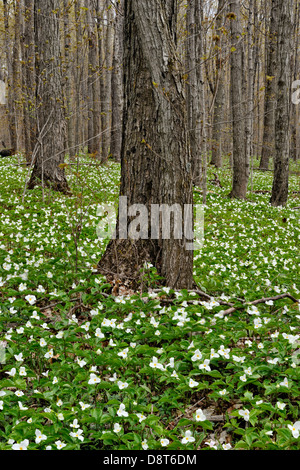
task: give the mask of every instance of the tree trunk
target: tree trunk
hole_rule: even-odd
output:
[[[23,59],[26,64],[23,73],[23,79],[25,99],[24,112],[24,126],[25,148],[27,162],[31,163],[32,154],[36,140],[36,110],[35,93],[36,89],[35,74],[35,46],[34,23],[34,0],[24,0],[24,8],[25,12],[24,23],[23,50]]]
[[[275,134],[274,136],[276,96],[277,78],[278,63],[277,60],[277,46],[278,24],[278,17],[279,13],[278,8],[278,0],[272,0],[271,18],[269,34],[266,39],[267,53],[266,87],[265,94],[264,124],[264,128],[262,150],[262,154],[260,164],[260,169],[268,169],[270,160],[273,156],[274,152],[274,148]]]
[[[65,83],[65,102],[66,110],[67,132],[67,137],[66,142],[69,156],[72,158],[75,156],[75,134],[74,121],[75,123],[73,95],[72,91],[73,87],[72,73],[71,52],[71,39],[70,10],[70,5],[69,0],[64,0],[64,37],[65,63],[63,69],[65,76],[64,85]]]
[[[271,199],[270,201],[273,206],[282,206],[286,205],[288,199],[289,177],[289,150],[290,130],[291,74],[292,38],[292,24],[291,17],[293,0],[286,0],[283,2],[276,0],[277,4],[279,21],[278,24],[278,60],[277,103],[275,115],[275,145],[274,176]]]
[[[230,197],[244,199],[246,196],[249,177],[249,162],[247,158],[245,142],[245,121],[246,117],[243,93],[243,63],[244,59],[243,44],[243,38],[241,26],[241,22],[240,5],[239,0],[231,0],[230,4],[231,34],[231,101],[233,125],[233,181]]]
[[[249,6],[248,35],[248,56],[247,79],[247,118],[245,131],[246,133],[245,137],[246,141],[246,157],[247,161],[251,162],[251,191],[253,186],[253,159],[254,155],[253,146],[254,117],[254,84],[255,80],[254,57],[254,44],[255,40],[254,31],[254,0],[249,0]]]
[[[200,186],[202,176],[201,165],[202,143],[202,133],[203,121],[201,118],[201,90],[205,83],[199,81],[200,76],[199,69],[199,62],[202,57],[197,55],[198,49],[198,44],[201,39],[201,23],[196,23],[196,4],[201,0],[190,0],[187,5],[186,22],[187,31],[186,50],[186,67],[187,71],[186,94],[188,128],[191,152],[191,164],[193,177],[193,181],[196,186]]]
[[[37,101],[38,105],[37,112],[38,140],[39,148],[29,184],[27,189],[32,189],[37,185],[49,186],[55,190],[63,192],[68,192],[69,190],[63,167],[65,151],[66,126],[62,85],[62,79],[60,57],[61,57],[59,27],[58,13],[60,8],[60,4],[59,0],[36,0],[36,39],[37,61]]]
[[[133,286],[138,287],[144,262],[151,262],[163,278],[166,285],[176,289],[193,287],[193,252],[186,249],[186,236],[175,238],[173,230],[176,221],[172,220],[170,236],[163,237],[160,227],[152,223],[150,231],[147,221],[163,203],[170,207],[177,203],[176,208],[183,212],[185,205],[193,206],[193,190],[186,122],[186,112],[182,74],[176,52],[174,37],[175,0],[169,0],[163,3],[156,0],[141,2],[137,0],[125,0],[125,29],[124,33],[125,51],[124,65],[125,71],[125,104],[122,149],[120,195],[128,198],[128,214],[134,217],[134,212],[146,210],[146,221],[140,225],[141,230],[137,237],[130,236],[131,224],[127,235],[127,212],[119,208],[117,227],[117,239],[110,242],[102,259],[99,263],[99,270],[104,274],[109,274],[118,279],[130,279]],[[144,206],[132,206],[140,203]]]
[[[4,13],[5,41],[5,46],[6,60],[8,80],[8,123],[10,139],[10,146],[16,150],[17,146],[17,134],[15,116],[15,110],[14,95],[15,87],[13,69],[13,62],[11,41],[10,34],[9,9],[10,10],[9,2],[7,0],[3,0]]]
[[[75,60],[76,66],[74,71],[75,93],[75,108],[76,112],[75,119],[75,154],[78,155],[82,149],[83,145],[82,133],[82,124],[83,120],[82,117],[82,113],[83,113],[81,104],[82,94],[82,84],[83,76],[82,69],[83,71],[82,60],[82,25],[81,20],[82,4],[82,0],[76,0],[74,7],[75,15],[75,20],[76,30],[75,34],[76,38],[76,56]]]
[[[100,100],[99,77],[99,67],[98,44],[98,38],[96,28],[94,21],[94,10],[90,0],[86,0],[87,17],[88,47],[88,90],[89,112],[88,137],[88,153],[95,155],[98,158],[100,158]]]
[[[116,161],[121,162],[121,156],[122,134],[123,112],[123,37],[124,21],[123,17],[124,13],[124,0],[120,0],[117,6],[115,25],[114,45],[112,71],[111,95],[112,103],[112,113],[111,136],[111,147],[110,151],[112,158]]]
[[[219,0],[218,5],[218,10],[216,20],[215,36],[214,41],[215,39],[216,63],[215,95],[213,118],[212,141],[212,153],[211,164],[218,168],[222,167],[222,123],[224,120],[225,79],[224,60],[222,46],[224,33],[220,30],[223,27],[225,14],[226,0]]]
[[[112,19],[108,1],[106,0],[97,0],[97,11],[99,28],[98,33],[100,64],[101,69],[100,74],[100,89],[101,111],[101,143],[102,161],[104,162],[108,159],[110,151],[110,118],[111,96],[111,69],[112,65],[111,54],[112,47],[111,24]],[[100,25],[106,25],[101,28]]]

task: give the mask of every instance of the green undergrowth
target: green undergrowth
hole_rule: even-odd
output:
[[[193,292],[155,289],[139,294],[124,293],[115,297],[105,279],[94,272],[107,241],[98,239],[96,231],[99,220],[97,209],[103,203],[116,204],[119,186],[119,166],[113,163],[101,167],[83,156],[80,161],[65,166],[73,196],[63,196],[48,190],[24,191],[27,170],[15,157],[0,161],[0,450],[9,450],[13,448],[81,450],[151,449],[200,449],[291,450],[300,448],[299,431],[299,377],[299,305],[294,299],[299,299],[299,209],[299,180],[296,175],[291,175],[289,204],[285,207],[273,208],[269,203],[272,180],[272,172],[254,172],[252,190],[245,202],[228,199],[232,175],[228,169],[217,171],[222,187],[209,183],[207,203],[205,207],[205,237],[202,249],[195,253],[194,276],[199,287],[210,299]],[[145,272],[152,287],[156,281],[155,270],[149,266]],[[292,298],[286,297],[251,305],[257,299],[275,298],[282,294],[290,294]],[[201,204],[201,193],[195,192],[195,202]]]

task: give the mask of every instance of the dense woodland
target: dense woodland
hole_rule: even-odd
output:
[[[275,109],[278,98],[278,81],[285,91],[280,113],[284,115],[285,105],[289,105],[289,157],[295,160],[299,158],[299,106],[291,106],[291,85],[299,79],[299,1],[285,1],[258,0],[239,2],[209,1],[179,1],[170,18],[181,76],[185,89],[189,122],[188,127],[193,147],[197,149],[195,159],[206,152],[208,163],[220,168],[224,155],[230,156],[230,162],[234,167],[233,154],[234,125],[238,126],[239,144],[244,147],[251,169],[255,160],[259,160],[261,169],[267,169],[272,164],[275,151]],[[1,1],[1,78],[7,87],[6,106],[2,105],[2,115],[6,115],[7,129],[3,128],[1,136],[6,145],[18,151],[23,151],[30,163],[42,127],[38,114],[43,92],[41,85],[47,71],[47,63],[53,58],[53,67],[58,75],[60,88],[52,90],[58,97],[67,127],[67,134],[63,150],[72,157],[85,148],[103,163],[110,157],[120,161],[122,126],[123,91],[124,2],[105,0],[72,0],[45,2],[31,0]],[[45,46],[44,27],[56,43],[52,51]],[[288,69],[281,70],[281,63]],[[284,86],[279,80],[284,77]]]
[[[0,262],[0,450],[190,450],[299,450],[300,423],[299,418],[299,282],[300,44],[300,0],[20,0],[0,0]],[[117,237],[99,237],[99,220],[107,216],[107,204],[116,210]],[[185,228],[190,215],[197,230],[205,230],[201,246],[193,251],[185,248],[197,232]],[[164,207],[172,208],[171,237],[164,236]],[[161,225],[154,226],[152,208],[158,208]],[[196,207],[201,207],[203,218],[197,227]],[[128,222],[138,230],[128,236]]]

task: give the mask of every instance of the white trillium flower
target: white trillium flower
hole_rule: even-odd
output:
[[[159,363],[157,358],[155,357],[153,357],[152,360],[153,361],[149,363],[151,364],[149,364],[151,368],[157,369],[164,370],[164,369],[163,365]]]
[[[115,423],[114,426],[114,432],[119,433],[121,430],[121,425],[120,427],[119,423]]]
[[[59,450],[66,446],[66,444],[59,440],[57,441],[55,441],[56,446],[58,450]]]
[[[47,439],[47,436],[43,434],[42,434],[40,430],[36,429],[35,432],[36,437],[35,442],[38,444],[42,441]]]
[[[160,442],[161,446],[165,447],[169,444],[169,440],[167,439],[161,439]]]
[[[36,297],[33,295],[28,295],[25,297],[25,301],[26,299],[30,305],[34,305],[36,302]]]
[[[206,416],[202,410],[203,409],[198,409],[196,412],[195,417],[196,421],[205,421],[207,419]]]
[[[128,383],[126,382],[118,381],[117,384],[120,390],[122,390],[128,387]]]
[[[199,365],[199,369],[209,371],[211,371],[210,365],[209,367],[210,361],[207,359],[205,359],[203,363]]]
[[[245,409],[246,410],[239,410],[239,415],[243,417],[246,420],[244,421],[249,421],[249,419],[250,415],[249,410]]]
[[[127,358],[127,353],[128,355],[129,348],[125,348],[124,350],[118,353],[118,357],[119,356],[123,358]]]
[[[146,419],[146,417],[141,413],[137,413],[137,416],[139,419],[140,424],[142,421]]]
[[[93,373],[90,374],[90,380],[89,378],[88,384],[94,384],[99,383],[101,382],[100,378]]]
[[[6,371],[5,373],[12,377],[14,377],[16,373],[16,368],[12,368],[10,371]]]
[[[15,450],[27,450],[27,448],[29,444],[29,440],[27,439],[24,440],[18,444],[17,443],[12,445],[12,449]]]
[[[299,437],[300,433],[300,421],[295,422],[293,425],[288,424],[288,428],[291,430],[293,437],[297,439]]]
[[[283,381],[281,382],[280,383],[281,386],[288,387],[288,379],[285,377]]]
[[[192,435],[191,430],[190,432],[189,430],[185,432],[185,436],[182,438],[181,442],[182,444],[186,444],[190,442],[194,442],[195,440],[195,439]]]
[[[120,416],[128,417],[128,412],[126,412],[125,407],[126,406],[122,403],[121,403],[119,408],[117,412],[117,415]]]
[[[197,387],[199,384],[199,382],[195,381],[192,379],[190,379],[189,382],[189,386],[192,388]]]
[[[77,431],[71,432],[69,433],[71,437],[76,438],[77,438],[82,441],[84,441],[84,437],[82,436],[83,430],[79,429]]]
[[[198,348],[194,353],[192,357],[191,358],[192,361],[194,362],[201,359],[202,358],[202,354]]]

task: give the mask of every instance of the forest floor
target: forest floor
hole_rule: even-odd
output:
[[[207,204],[204,209],[205,233],[203,247],[195,255],[194,273],[199,292],[176,292],[158,288],[155,270],[146,269],[143,293],[129,294],[125,289],[113,294],[105,279],[93,272],[107,243],[96,236],[99,219],[98,206],[104,203],[116,204],[119,185],[119,166],[111,163],[102,168],[87,158],[66,167],[73,196],[66,196],[40,189],[24,192],[27,169],[19,164],[21,157],[0,159],[0,451],[14,448],[82,450],[199,449],[300,450],[300,388],[299,273],[299,176],[291,174],[289,204],[283,208],[272,208],[269,203],[273,173],[254,171],[253,186],[246,201],[229,200],[231,178],[230,169],[209,170],[209,180],[215,180],[213,173],[217,173],[221,186],[209,182]],[[201,204],[201,193],[195,191],[195,202]]]

